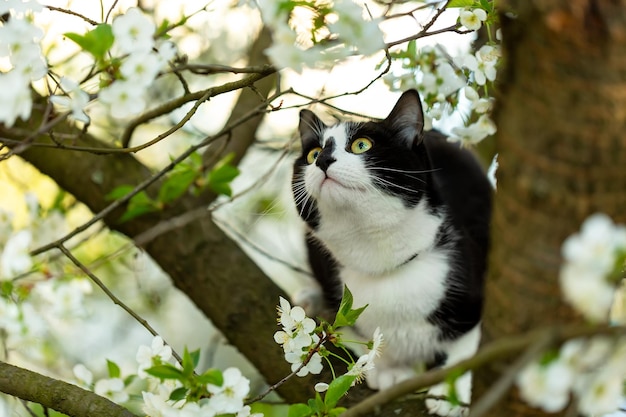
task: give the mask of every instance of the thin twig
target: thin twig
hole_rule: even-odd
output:
[[[94,26],[96,26],[100,23],[83,15],[72,10],[62,8],[49,5],[44,5],[43,7],[47,8],[52,11],[55,11],[78,17],[82,19],[88,23]]]
[[[200,149],[207,146],[228,133],[234,128],[259,114],[261,110],[262,105],[233,122],[215,134],[207,137],[198,144],[191,146],[177,157],[172,160],[169,164],[153,175],[140,183],[130,192],[123,197],[113,202],[99,212],[91,219],[59,239],[53,242],[30,251],[31,257],[54,248],[87,229],[129,201],[134,196],[156,182],[195,152]]]
[[[62,244],[58,244],[57,247],[65,256],[88,276],[115,304],[119,306],[145,328],[154,336],[159,336],[158,332],[144,319],[112,293],[104,283],[81,262]],[[172,349],[172,354],[177,361],[182,365],[182,358]]]
[[[197,100],[209,93],[209,98],[228,92],[234,91],[250,85],[276,72],[276,69],[270,66],[265,72],[259,73],[254,73],[246,77],[236,81],[226,83],[222,85],[193,93],[184,95],[164,103],[153,109],[144,113],[135,119],[129,122],[121,138],[121,142],[127,144],[134,131],[138,126],[155,118],[169,113],[174,110],[191,101]]]
[[[306,357],[303,361],[301,365],[295,369],[292,373],[281,379],[281,380],[267,388],[265,391],[252,399],[246,401],[246,404],[251,404],[259,401],[274,391],[283,384],[298,373],[302,368],[308,364],[315,353],[319,352],[321,347],[328,339],[328,335],[323,335],[315,346],[314,348],[310,349]]]

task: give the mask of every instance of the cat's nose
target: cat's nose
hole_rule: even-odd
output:
[[[324,148],[321,152],[316,160],[316,164],[322,171],[326,172],[330,165],[336,161],[336,160],[332,155],[332,149],[328,149]]]

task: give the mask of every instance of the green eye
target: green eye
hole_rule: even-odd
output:
[[[352,142],[351,149],[351,151],[355,154],[361,154],[368,151],[373,147],[373,143],[370,139],[364,138],[359,138]]]
[[[322,149],[320,147],[316,147],[310,151],[309,152],[307,156],[307,162],[308,164],[312,164],[315,162],[319,155]]]

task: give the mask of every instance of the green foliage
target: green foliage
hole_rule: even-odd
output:
[[[338,402],[347,392],[355,381],[357,376],[351,375],[343,375],[333,380],[330,384],[324,398],[324,403],[327,409],[334,409]]]
[[[120,378],[121,374],[120,368],[119,367],[116,363],[112,361],[107,359],[107,366],[109,377],[110,378]]]
[[[238,176],[240,172],[238,168],[230,164],[235,156],[234,152],[227,155],[216,164],[212,171],[209,172],[207,179],[208,187],[212,189],[215,193],[231,196],[232,192],[230,184],[234,178]]]
[[[127,221],[144,214],[158,211],[160,207],[157,202],[150,198],[145,191],[141,191],[135,195],[129,200],[126,212],[122,216],[120,219],[121,223]]]
[[[176,200],[189,191],[198,193],[208,188],[217,193],[232,196],[232,191],[230,185],[231,181],[240,174],[239,169],[230,163],[236,157],[234,153],[229,154],[219,161],[212,170],[205,174],[201,155],[196,153],[191,155],[187,160],[179,163],[165,179],[160,188],[156,199],[151,198],[145,191],[141,191],[129,199],[126,211],[120,219],[121,223],[147,213],[159,211]],[[106,200],[115,200],[124,197],[135,189],[130,185],[120,185],[106,195]]]
[[[353,304],[353,297],[351,293],[348,288],[344,285],[344,292],[339,309],[336,315],[335,320],[332,326],[334,328],[348,326],[353,326],[358,318],[368,305],[355,309],[352,308]]]
[[[476,0],[453,0],[448,3],[447,8],[453,8],[470,7],[474,5],[475,1]]]
[[[183,386],[178,388],[171,393],[169,399],[175,401],[186,399],[189,401],[197,401],[209,394],[205,386],[208,384],[219,386],[223,385],[223,376],[221,371],[217,369],[210,369],[198,376],[194,371],[199,361],[200,350],[189,352],[186,347],[182,359],[182,369],[174,365],[168,363],[158,364],[145,370],[145,372],[162,380],[176,380],[181,382]]]
[[[107,53],[113,44],[114,38],[111,25],[107,24],[99,24],[97,27],[83,35],[75,33],[65,33],[65,36],[73,41],[81,47],[85,51],[93,55],[97,61],[104,61],[106,53]]]

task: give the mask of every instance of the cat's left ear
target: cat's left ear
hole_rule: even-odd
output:
[[[424,121],[421,101],[418,92],[413,89],[404,92],[384,122],[388,125],[395,134],[406,146],[410,148],[421,143],[423,136]]]

